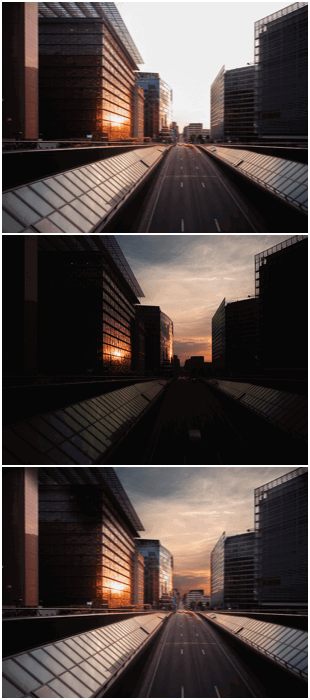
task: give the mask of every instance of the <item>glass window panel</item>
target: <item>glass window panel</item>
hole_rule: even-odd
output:
[[[58,212],[54,212],[54,213],[50,215],[50,219],[54,222],[55,222],[57,226],[59,226],[63,232],[68,233],[72,233],[83,232],[83,228],[79,228],[72,222],[67,219],[61,214]]]
[[[105,675],[101,672],[88,662],[85,661],[79,665],[89,674],[89,675],[95,679],[96,679],[97,683],[101,684],[101,685],[105,683],[107,679]]]
[[[43,647],[43,649],[59,662],[63,666],[68,669],[72,667],[73,666],[73,662],[58,649],[53,645],[48,645],[50,646]]]
[[[101,441],[103,441],[106,447],[109,447],[112,443],[104,433],[93,426],[89,426],[88,430],[96,437]]]
[[[89,642],[96,652],[100,652],[102,649],[102,642],[99,642],[95,635],[91,633],[87,633],[87,637],[89,641]]]
[[[34,223],[42,217],[21,200],[12,192],[7,192],[3,194],[3,205],[14,215],[27,225]]]
[[[81,403],[81,407],[85,408],[85,412],[86,410],[95,420],[99,420],[100,419],[104,416],[104,412],[99,410],[97,405],[92,402],[88,401],[83,403],[83,407]]]
[[[72,639],[66,639],[66,644],[74,650],[72,651],[74,651],[85,659],[89,656],[89,652],[84,649],[80,646]]]
[[[91,166],[88,166],[86,169],[87,172],[94,182],[98,185],[102,182],[102,178],[96,170],[96,169]]]
[[[18,689],[4,677],[2,679],[2,697],[4,698],[25,697],[24,693]]]
[[[66,409],[67,414],[68,413],[74,418],[84,427],[88,427],[91,420],[92,420],[90,416],[87,417],[87,416],[86,412],[80,410],[79,406],[78,404],[73,407],[71,406]]]
[[[61,421],[53,415],[51,414],[45,414],[44,417],[46,421],[47,419],[48,423],[50,423],[61,433],[66,437],[70,437],[73,433],[71,429]]]
[[[97,450],[101,453],[105,452],[107,448],[107,447],[104,443],[100,441],[93,435],[87,430],[85,430],[80,433],[81,437],[82,437],[86,440]]]
[[[28,671],[34,675],[41,683],[46,683],[53,678],[53,675],[39,663],[27,653],[16,657],[16,661],[24,667]]]
[[[116,198],[115,192],[112,191],[109,186],[109,181],[107,181],[99,187],[97,189],[101,192],[103,197],[109,201],[113,203],[113,202],[117,201],[117,196]]]
[[[40,682],[28,673],[12,659],[8,659],[3,661],[2,667],[5,674],[11,681],[15,682],[27,692],[32,692],[36,688],[42,684]]]
[[[27,423],[44,435],[56,445],[63,441],[63,436],[42,419],[40,417],[27,421]]]
[[[77,197],[83,193],[83,191],[82,187],[76,187],[66,175],[62,174],[60,175],[56,175],[55,178],[57,182],[58,182],[76,197]]]
[[[84,184],[78,176],[78,171],[76,172],[66,171],[66,176],[73,184],[84,192],[87,188],[85,188]]]
[[[42,219],[42,220],[36,223],[35,226],[36,230],[43,233],[64,232],[48,219]]]
[[[101,431],[102,431],[105,436],[109,439],[114,432],[114,429],[112,429],[112,426],[107,426],[103,418],[103,420],[96,423],[93,425],[96,427]]]
[[[77,676],[80,681],[82,682],[94,692],[100,687],[100,682],[99,682],[95,679],[94,675],[92,676],[84,670],[83,671],[82,664],[72,669],[72,673]]]
[[[85,194],[85,195],[81,196],[80,201],[81,201],[89,208],[93,211],[100,217],[104,217],[106,214],[106,210],[102,204],[102,203],[98,204],[92,197]]]
[[[82,683],[70,672],[67,672],[61,676],[60,675],[60,680],[63,681],[76,691],[80,697],[84,698],[91,697],[92,693],[91,689],[87,687]]]
[[[51,681],[49,685],[58,693],[60,697],[67,698],[76,698],[76,693],[66,685],[64,683],[57,679],[53,680],[55,681]]]
[[[20,232],[24,230],[24,224],[20,223],[9,214],[5,211],[3,209],[2,216],[2,222],[3,232],[6,233],[11,233]]]
[[[55,645],[59,650],[67,655],[76,664],[83,660],[82,656],[77,654],[64,642],[59,642],[55,643]]]
[[[38,661],[45,665],[54,675],[58,675],[64,671],[65,671],[65,667],[59,663],[41,648],[31,652],[31,655],[35,657]]]
[[[61,206],[65,203],[64,199],[60,197],[45,184],[45,182],[39,181],[31,184],[31,189],[35,190],[39,194],[43,197],[55,208],[57,208]]]
[[[26,187],[19,188],[15,190],[16,194],[24,200],[28,204],[41,214],[41,216],[46,216],[53,211],[53,207],[52,207],[46,202],[37,194],[30,189],[29,187],[25,186]]]
[[[74,462],[69,459],[69,457],[59,450],[55,448],[46,454],[57,464],[75,464]]]
[[[292,663],[293,658],[296,657],[299,652],[298,651],[296,648],[292,648],[288,647],[287,652],[288,653],[283,652],[282,657],[285,662],[289,662]]]
[[[112,207],[111,202],[113,198],[103,189],[104,185],[101,187],[97,187],[89,193],[88,193],[92,198],[94,193],[99,198],[99,202],[102,202],[108,212]]]
[[[109,209],[109,207],[106,202],[103,198],[102,196],[102,192],[99,193],[94,190],[90,190],[86,196],[97,204],[100,208],[104,209],[104,213],[106,214]]]
[[[57,181],[53,178],[49,178],[45,180],[45,184],[49,186],[52,190],[59,194],[61,198],[65,200],[67,202],[71,202],[74,197],[74,195],[70,192]]]
[[[76,208],[78,212],[79,212],[94,225],[98,222],[99,218],[92,208],[87,207],[81,200],[82,199],[77,199],[72,201],[70,206]]]
[[[55,414],[56,415],[71,427],[73,431],[78,431],[82,429],[82,425],[76,421],[69,415],[68,415],[66,411],[56,411]]]
[[[70,442],[66,442],[61,445],[63,451],[69,454],[69,456],[73,459],[79,464],[92,464],[93,460],[81,452],[75,445]]]
[[[88,656],[93,654],[93,648],[88,644],[86,644],[85,640],[81,639],[81,637],[79,636],[75,638],[76,643],[86,652],[87,652]]]
[[[35,694],[37,697],[44,698],[60,697],[60,695],[53,690],[52,689],[52,688],[46,685],[36,690]]]
[[[95,662],[102,668],[107,678],[110,678],[112,674],[110,668],[111,668],[111,664],[109,660],[105,659],[102,655],[102,653],[98,653],[92,657],[87,661],[91,664]]]
[[[304,652],[299,652],[298,654],[289,660],[290,664],[295,667],[298,667],[299,663],[308,657],[307,656]]]
[[[96,646],[95,642],[94,642],[89,638],[87,634],[85,634],[81,637],[83,642],[87,643],[90,648],[92,649],[92,654],[97,650],[97,646]]]
[[[66,205],[60,209],[60,213],[65,216],[66,216],[78,226],[80,231],[87,232],[91,231],[92,226],[89,220],[87,220],[82,216],[70,205]]]
[[[71,441],[75,446],[81,450],[92,460],[96,460],[100,457],[100,452],[99,452],[93,448],[90,444],[80,437],[80,435],[76,435],[72,436]]]

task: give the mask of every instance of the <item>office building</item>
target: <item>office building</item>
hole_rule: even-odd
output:
[[[3,107],[2,126],[4,139],[25,140],[37,139],[39,135],[38,102],[38,2],[3,2],[2,6],[3,50]]]
[[[208,596],[204,594],[204,590],[200,589],[193,589],[184,595],[184,603],[186,608],[189,608],[192,602],[197,603],[201,603],[206,606],[207,604],[209,607],[210,601],[210,596]]]
[[[254,604],[254,561],[255,539],[254,531],[248,531],[243,534],[227,537],[225,542],[224,593],[224,598],[225,606],[234,609],[244,608],[248,609]]]
[[[256,133],[260,139],[268,138],[277,139],[282,138],[295,139],[307,137],[308,131],[308,5],[304,2],[297,2],[255,22],[255,43],[254,56],[257,80],[255,109],[256,113]]]
[[[300,467],[255,489],[255,524],[256,546],[255,579],[256,598],[259,605],[263,606],[286,605],[292,606],[307,605],[308,595],[308,472],[307,467]]]
[[[221,536],[211,553],[211,605],[218,608],[226,608],[245,609],[254,602],[254,572],[255,536],[253,531],[248,530],[246,533],[227,537],[225,531]]]
[[[25,607],[39,605],[38,550],[39,535],[38,512],[39,503],[38,486],[38,468],[5,467],[2,471],[2,493],[3,497],[2,506],[3,528],[2,550],[3,560],[3,576],[2,583],[3,605]]]
[[[143,89],[139,85],[135,84],[134,89],[134,112],[133,133],[133,137],[143,140],[144,136],[144,104],[145,98]]]
[[[170,128],[172,120],[172,108],[173,96],[171,88],[163,81],[158,73],[140,72],[136,72],[135,76],[136,84],[143,88],[145,97],[144,108],[144,136],[155,140],[159,140],[159,135],[164,128]]]
[[[112,141],[130,138],[133,134],[135,72],[143,61],[114,3],[49,3],[39,2],[39,63],[40,129],[44,138],[75,139],[90,137],[94,140],[105,138]]]
[[[183,131],[184,137],[186,140],[190,140],[191,135],[195,133],[195,136],[202,134],[203,128],[203,124],[201,123],[190,123],[189,125],[185,126]]]
[[[145,327],[145,371],[156,374],[164,370],[171,368],[171,364],[173,360],[173,323],[169,317],[161,311],[160,307],[156,306],[145,306],[141,305],[136,307],[138,317],[143,323]]]
[[[202,356],[192,356],[192,357],[186,360],[185,361],[184,367],[185,371],[189,374],[195,375],[195,376],[200,374],[201,376],[204,372],[204,357]]]
[[[144,600],[144,567],[145,567],[143,555],[136,551],[135,550],[134,557],[134,581],[133,592],[133,604],[143,608]]]
[[[211,138],[217,141],[246,141],[253,138],[254,134],[254,107],[255,85],[255,66],[247,66],[227,71],[223,65],[211,86],[210,95],[210,121],[211,127],[210,134]]]
[[[253,298],[227,303],[225,297],[212,318],[212,366],[215,371],[238,375],[244,375],[257,372],[259,364],[259,311],[258,300]]]
[[[169,604],[173,589],[173,558],[170,552],[161,544],[159,540],[140,539],[136,541],[136,551],[143,555],[145,567],[144,570],[144,603],[158,608],[160,601],[166,599],[167,603]]]
[[[264,372],[274,375],[280,373],[306,376],[308,363],[308,334],[307,323],[308,315],[307,311],[308,289],[308,237],[300,235],[292,237],[260,253],[255,256],[255,293],[258,301],[259,315],[260,364]]]
[[[3,243],[4,279],[7,300],[3,309],[3,369],[5,375],[34,375],[38,373],[56,376],[82,374],[118,374],[131,371],[134,362],[136,311],[139,296],[144,296],[114,236],[68,236],[5,236]],[[141,347],[141,359],[143,363],[143,347]],[[15,321],[12,329],[12,315]]]
[[[72,468],[51,469],[39,468],[39,531],[40,597],[43,601],[44,606],[55,605],[85,605],[90,602],[94,607],[103,605],[114,608],[132,604],[134,595],[134,566],[135,540],[138,536],[138,532],[144,529],[113,468]]]

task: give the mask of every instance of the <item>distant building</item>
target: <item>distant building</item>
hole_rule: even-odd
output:
[[[289,6],[280,9],[268,16],[255,22],[255,61],[257,82],[255,106],[256,116],[256,133],[260,139],[269,138],[275,139],[280,138],[297,139],[301,137],[307,137],[308,131],[308,4],[304,2],[297,2]]]
[[[163,81],[158,73],[140,72],[135,72],[135,78],[136,84],[142,87],[144,91],[145,100],[144,105],[144,136],[158,141],[160,132],[166,128],[170,128],[172,120],[172,108],[173,94],[171,88]]]
[[[189,608],[192,602],[201,603],[204,605],[209,605],[210,603],[210,596],[204,595],[204,590],[200,589],[194,590],[195,589],[191,590],[186,594],[184,599],[185,607]]]
[[[197,136],[202,133],[203,129],[203,124],[201,123],[190,123],[189,125],[184,127],[184,139],[189,140],[191,135],[194,134]]]
[[[3,71],[2,83],[3,93],[2,136],[6,139],[15,139],[26,140],[37,139],[39,135],[39,118],[38,71],[39,67],[38,54],[38,2],[3,2],[2,7],[2,25],[3,57],[5,64]]]
[[[259,343],[260,365],[265,373],[302,375],[306,376],[308,364],[308,330],[307,326],[308,274],[308,237],[300,235],[288,239],[260,253],[255,256],[255,293],[257,298],[259,313]]]
[[[202,356],[192,356],[192,357],[186,360],[185,361],[185,366],[184,364],[185,371],[189,374],[197,375],[199,374],[203,374],[204,368],[204,357]]]
[[[239,535],[227,537],[225,531],[221,536],[211,553],[211,605],[215,607],[224,608],[231,607],[237,609],[246,609],[254,604],[254,564],[255,536],[253,531],[249,531]]]
[[[254,106],[255,84],[255,66],[247,66],[236,69],[225,71],[225,66],[223,66],[216,77],[211,86],[211,98],[210,102],[211,118],[211,130],[210,134],[211,138],[220,141],[224,140],[229,141],[246,141],[253,138],[254,134]]]
[[[144,136],[144,104],[145,98],[143,88],[136,84],[135,83],[134,90],[134,109],[133,132],[133,137],[143,140]]]
[[[135,550],[134,559],[134,573],[133,596],[133,604],[137,605],[142,607],[144,603],[144,569],[145,567],[143,555]]]
[[[171,598],[173,589],[173,558],[169,551],[162,545],[159,540],[140,539],[136,541],[136,551],[143,555],[145,567],[144,570],[144,603],[156,607],[160,604],[160,600],[166,598],[167,604],[171,602]]]
[[[259,364],[259,311],[258,300],[253,298],[227,303],[225,298],[218,308],[212,319],[212,366],[213,370],[231,374],[244,375],[257,372]]]
[[[173,360],[173,323],[169,317],[161,311],[160,307],[156,306],[145,306],[141,305],[136,307],[138,318],[143,322],[145,329],[145,371],[157,374],[162,371],[169,369]]]
[[[295,606],[307,604],[308,596],[308,472],[307,467],[300,467],[255,489],[255,529],[257,553],[255,575],[256,601],[262,606],[285,604]]]

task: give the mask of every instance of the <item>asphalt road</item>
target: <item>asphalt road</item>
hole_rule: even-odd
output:
[[[260,688],[260,683],[248,675],[247,670],[243,668],[242,664],[219,637],[214,629],[197,615],[184,612],[178,612],[170,616],[164,631],[140,693],[138,697],[149,697],[166,698],[185,697],[189,698],[202,697],[265,697]]]
[[[143,226],[146,232],[154,233],[203,232],[266,232],[258,213],[244,201],[234,186],[220,170],[215,162],[198,148],[185,145],[178,145],[170,149],[156,185]]]

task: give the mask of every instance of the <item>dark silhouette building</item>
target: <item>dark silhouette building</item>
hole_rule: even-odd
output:
[[[308,4],[303,2],[297,2],[255,22],[255,45],[256,91],[255,109],[256,113],[256,131],[259,138],[284,138],[297,139],[301,137],[307,137],[308,129]]]
[[[38,2],[3,2],[2,7],[3,84],[3,119],[2,124],[4,139],[37,139],[39,135],[38,112]]]
[[[255,525],[256,547],[255,578],[256,599],[261,606],[276,605],[282,604],[291,606],[306,605],[308,598],[308,472],[307,467],[300,467],[256,489],[254,493],[255,499]]]
[[[225,298],[212,318],[212,366],[213,370],[232,375],[243,375],[255,373],[258,369],[259,329],[259,309],[257,299],[252,298],[234,302],[226,302]]]
[[[227,536],[225,532],[222,534],[211,553],[211,605],[216,607],[223,608],[246,609],[254,603],[254,571],[255,535],[253,531],[248,531],[239,535]]]
[[[169,317],[161,311],[160,307],[156,306],[136,306],[138,317],[143,323],[145,328],[145,371],[157,374],[162,371],[171,370],[171,364],[173,360],[173,323]]]
[[[256,255],[255,260],[255,293],[258,300],[259,315],[260,365],[264,373],[299,376],[307,377],[308,355],[308,251],[308,243],[307,236],[300,235],[291,238]]]
[[[94,373],[117,374],[133,370],[135,350],[135,321],[138,296],[144,296],[114,236],[12,236],[3,237],[3,279],[7,297],[3,307],[3,370],[5,375],[27,375],[48,374],[54,376]],[[143,347],[141,347],[142,359],[136,368],[143,367]],[[12,275],[13,264],[16,274]]]

